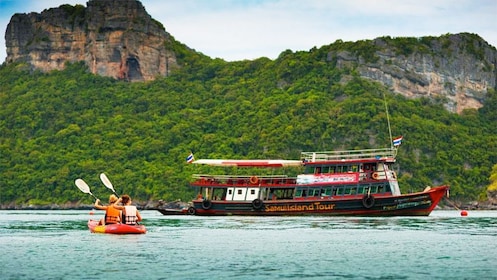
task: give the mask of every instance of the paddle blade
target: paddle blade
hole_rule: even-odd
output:
[[[111,190],[114,194],[116,193],[112,184],[108,178],[104,173],[101,173],[100,176],[100,178],[104,185]]]
[[[75,181],[75,185],[84,193],[91,194],[90,189],[90,188],[86,183],[86,182],[81,179],[76,179]]]
[[[86,182],[81,179],[76,179],[75,182],[76,186],[84,193],[90,194],[94,199],[99,199],[91,193],[90,188]]]

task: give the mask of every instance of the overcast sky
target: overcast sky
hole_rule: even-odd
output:
[[[230,61],[267,57],[273,59],[285,50],[304,51],[330,44],[339,39],[346,41],[354,41],[384,36],[405,37],[439,36],[448,33],[468,32],[478,34],[491,45],[497,47],[497,0],[491,0],[207,0],[141,0],[142,3],[149,14],[164,25],[167,31],[179,41],[196,50],[213,58],[220,58]],[[12,15],[18,13],[41,12],[45,9],[57,7],[63,4],[81,4],[86,6],[86,0],[0,0],[0,63],[6,59],[5,38],[5,31]]]

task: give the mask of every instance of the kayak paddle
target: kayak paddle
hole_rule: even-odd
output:
[[[114,189],[113,185],[112,184],[108,178],[104,173],[101,173],[100,176],[100,178],[104,185],[109,189],[118,197],[119,197],[119,196]]]
[[[90,190],[90,188],[86,182],[79,178],[75,180],[75,182],[76,186],[84,193],[90,194],[91,196],[97,200],[98,198],[93,195]]]

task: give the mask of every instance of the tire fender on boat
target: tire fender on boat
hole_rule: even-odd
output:
[[[365,194],[362,199],[362,203],[365,208],[369,209],[373,207],[375,203],[375,199],[372,195],[368,194]]]
[[[197,210],[193,207],[189,207],[187,211],[188,214],[191,215],[195,215],[196,211]]]
[[[263,208],[264,204],[262,200],[260,199],[254,199],[252,202],[252,207],[256,210],[261,210]]]
[[[207,210],[211,208],[212,206],[212,201],[210,200],[206,200],[208,199],[202,201],[202,208],[205,210]]]
[[[374,179],[378,180],[379,178],[380,177],[378,172],[373,172],[372,177]]]
[[[251,184],[255,184],[254,185],[259,183],[259,180],[257,176],[252,176],[249,181]]]

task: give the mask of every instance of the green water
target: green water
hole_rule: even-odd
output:
[[[461,217],[458,211],[435,211],[428,217],[352,218],[334,217],[221,217],[165,216],[155,211],[142,211],[148,231],[146,235],[127,235],[123,236],[89,233],[86,224],[90,211],[0,211],[0,279],[497,279],[497,211],[469,211],[468,217]],[[101,212],[97,212],[94,217],[101,218]]]

